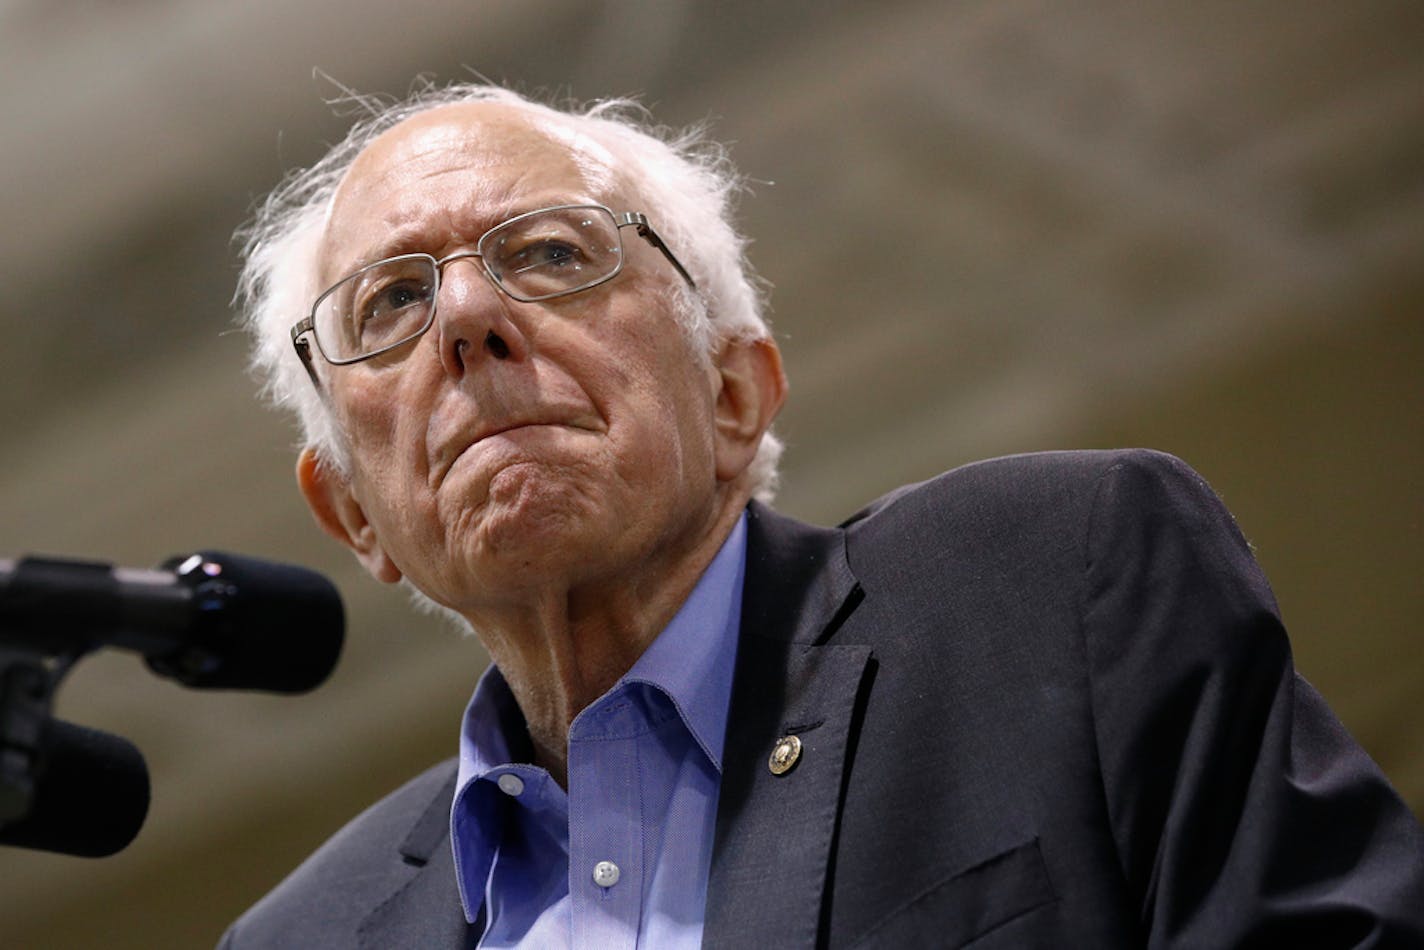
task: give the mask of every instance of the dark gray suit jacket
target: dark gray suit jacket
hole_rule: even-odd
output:
[[[1232,519],[1198,476],[1175,458],[1144,452],[1021,455],[972,465],[888,496],[837,529],[812,528],[752,504],[741,632],[708,897],[705,944],[717,947],[808,947],[1424,946],[1424,834],[1413,816],[1293,666],[1273,598]],[[456,892],[447,831],[455,765],[438,765],[355,820],[234,925],[224,947],[473,947]],[[798,735],[803,753],[791,772],[773,776],[766,761],[779,736]]]

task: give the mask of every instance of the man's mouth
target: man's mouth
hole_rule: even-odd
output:
[[[595,432],[596,427],[590,414],[586,412],[559,413],[555,412],[493,422],[479,426],[474,431],[448,441],[438,455],[432,472],[438,481],[442,479],[461,457],[492,439],[526,430],[550,428]]]

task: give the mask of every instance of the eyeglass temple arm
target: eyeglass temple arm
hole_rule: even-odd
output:
[[[305,369],[313,384],[317,389],[321,391],[321,384],[314,368],[310,342],[302,337],[306,334],[314,331],[314,323],[312,318],[309,316],[292,327],[291,334],[292,343]]]
[[[618,216],[617,227],[633,226],[637,234],[662,253],[684,279],[691,288],[696,289],[696,283],[688,272],[651,226],[645,214],[638,212],[624,212]]]

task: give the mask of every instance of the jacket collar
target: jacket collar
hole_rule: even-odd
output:
[[[748,507],[747,556],[741,634],[795,643],[817,644],[829,638],[860,601],[860,586],[848,562],[845,531],[840,528],[823,528],[796,521],[754,501]]]
[[[392,895],[372,909],[358,929],[358,948],[414,947],[455,949],[474,945],[482,928],[482,921],[472,928],[466,923],[457,888],[449,839],[449,815],[456,779],[456,764],[454,759],[445,764],[446,778],[436,784],[436,791],[398,848],[402,864]]]

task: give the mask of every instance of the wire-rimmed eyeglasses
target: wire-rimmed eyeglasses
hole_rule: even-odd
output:
[[[625,259],[620,229],[630,226],[669,261],[691,288],[694,280],[640,212],[615,213],[602,205],[562,205],[519,214],[487,231],[470,251],[459,251],[439,259],[424,253],[400,255],[364,266],[327,289],[316,300],[308,316],[291,328],[292,343],[314,383],[318,383],[306,334],[311,334],[324,360],[342,366],[375,357],[419,337],[433,325],[441,276],[445,264],[464,258],[478,258],[495,286],[517,302],[536,302],[577,293],[609,281],[621,271]]]

